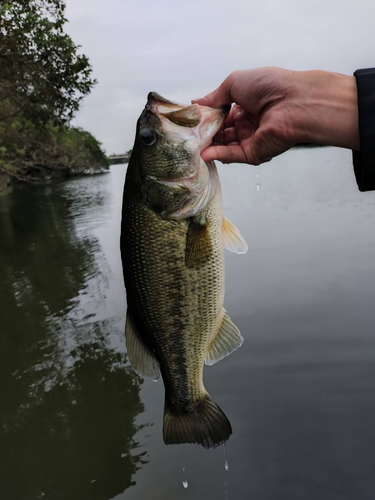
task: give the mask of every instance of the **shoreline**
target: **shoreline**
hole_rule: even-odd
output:
[[[110,173],[110,167],[102,167],[96,169],[92,168],[79,170],[72,169],[71,171],[64,173],[59,172],[57,176],[55,172],[51,172],[50,175],[30,176],[32,179],[28,180],[27,177],[23,179],[20,179],[14,176],[1,172],[0,175],[0,194],[17,184],[42,186],[73,179],[74,178],[99,175]]]

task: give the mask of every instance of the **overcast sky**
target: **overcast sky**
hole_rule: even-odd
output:
[[[375,66],[375,0],[369,0],[241,0],[191,0],[183,2],[164,0],[129,1],[125,0],[66,0],[68,22],[66,29],[76,43],[82,45],[82,50],[89,58],[98,82],[91,95],[86,98],[74,124],[89,130],[102,142],[108,154],[122,152],[133,147],[136,120],[145,104],[148,91],[154,90],[169,99],[188,103],[193,98],[200,97],[212,90],[234,69],[273,65],[293,69],[324,69],[351,74],[357,68]]]

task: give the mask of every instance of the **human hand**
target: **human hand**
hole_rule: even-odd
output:
[[[225,163],[239,162],[259,165],[284,152],[297,143],[304,142],[327,144],[359,150],[358,114],[357,91],[355,77],[322,71],[297,72],[278,68],[258,68],[249,70],[235,71],[213,92],[201,99],[193,100],[194,103],[214,107],[235,103],[223,127],[214,138],[214,143],[202,152],[202,158],[206,161],[217,159]]]

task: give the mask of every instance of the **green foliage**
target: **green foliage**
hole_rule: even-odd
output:
[[[63,30],[66,20],[64,16],[65,4],[60,0],[13,0],[9,2],[0,0],[0,100],[8,99],[12,107],[12,113],[21,113],[37,124],[44,124],[51,120],[55,123],[69,121],[75,114],[83,97],[88,94],[96,82],[91,77],[92,69],[86,56],[78,54],[79,48]],[[4,115],[0,117],[4,119],[8,115]]]
[[[108,167],[108,162],[99,142],[88,132],[78,128],[74,128],[63,125],[56,125],[46,124],[42,129],[29,120],[19,115],[13,119],[12,126],[8,127],[6,123],[0,121],[0,172],[6,173],[21,180],[40,182],[46,178],[75,175],[82,173],[93,173]]]
[[[19,179],[39,182],[47,177],[78,174],[87,171],[97,171],[108,166],[107,160],[97,140],[89,133],[79,129],[69,127],[69,122],[77,110],[83,97],[89,93],[96,82],[91,77],[92,69],[86,56],[78,54],[79,48],[63,30],[66,20],[64,16],[65,4],[63,0],[16,0],[8,1],[0,0],[0,172],[6,173]]]

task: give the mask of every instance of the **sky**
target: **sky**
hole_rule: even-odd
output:
[[[192,0],[183,2],[166,0],[153,1],[105,0],[66,0],[68,22],[66,30],[89,58],[98,83],[89,96],[84,99],[83,104],[73,123],[91,132],[102,144],[108,154],[124,152],[133,146],[136,121],[145,105],[148,92],[155,91],[169,99],[188,104],[191,99],[203,96],[218,86],[233,70],[264,66],[276,66],[297,70],[320,69],[352,74],[356,69],[375,66],[375,36],[374,32],[375,0],[241,0]]]

